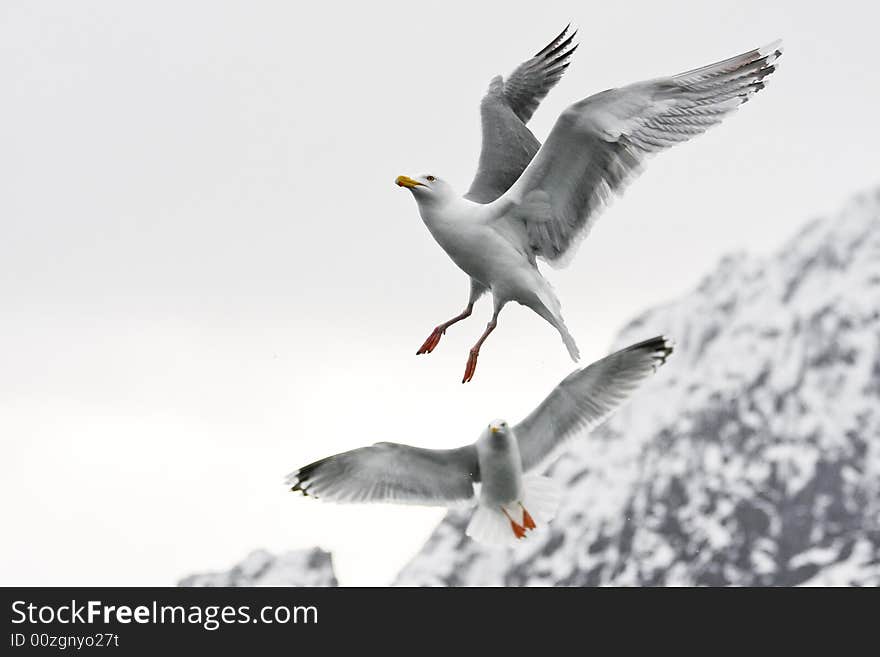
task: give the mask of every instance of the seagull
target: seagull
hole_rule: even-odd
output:
[[[514,426],[497,419],[487,425],[475,443],[455,449],[436,450],[385,441],[322,459],[291,472],[284,482],[304,495],[340,503],[387,502],[433,506],[457,506],[477,501],[477,506],[465,533],[478,542],[497,545],[514,543],[553,518],[560,498],[559,488],[551,479],[541,474],[559,455],[571,440],[596,428],[630,397],[640,383],[664,363],[673,350],[672,342],[660,336],[629,346],[565,377],[531,414]]]
[[[434,174],[396,177],[396,185],[408,189],[416,199],[420,216],[430,232],[452,261],[470,277],[470,294],[464,311],[435,327],[416,354],[431,354],[448,328],[471,315],[476,301],[489,290],[494,304],[492,318],[469,354],[462,383],[473,380],[480,348],[497,325],[499,314],[506,303],[515,301],[533,310],[558,331],[572,360],[579,360],[579,349],[563,320],[560,301],[536,265],[539,258],[558,268],[566,265],[608,201],[639,173],[647,157],[698,135],[715,125],[763,88],[781,53],[781,41],[694,70],[603,91],[572,104],[559,116],[542,146],[526,125],[541,101],[564,73],[577,46],[569,26],[550,44],[516,68],[507,79],[496,75],[481,103],[482,143],[477,172],[467,193],[460,197],[448,182]]]

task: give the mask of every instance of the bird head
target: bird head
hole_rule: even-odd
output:
[[[424,174],[413,178],[403,175],[396,177],[395,185],[409,189],[419,204],[433,202],[441,201],[454,195],[452,188],[446,181],[432,174]]]
[[[506,421],[498,419],[490,423],[488,429],[490,438],[494,441],[503,442],[510,436],[510,428]]]

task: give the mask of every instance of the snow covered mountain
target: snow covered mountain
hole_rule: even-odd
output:
[[[188,575],[177,584],[185,587],[258,586],[336,586],[337,582],[334,572],[330,553],[317,548],[309,550],[291,551],[275,556],[265,550],[256,550],[228,571]]]
[[[644,313],[622,330],[614,349],[663,332],[677,342],[675,354],[633,401],[591,437],[582,439],[549,472],[566,490],[558,516],[544,533],[537,532],[512,550],[479,547],[463,535],[469,512],[451,512],[396,580],[401,585],[880,585],[880,189],[855,199],[837,216],[811,222],[776,254],[766,258],[729,256],[688,296]]]

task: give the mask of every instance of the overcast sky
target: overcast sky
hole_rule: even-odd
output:
[[[555,331],[532,313],[510,304],[482,354],[474,383],[460,385],[468,350],[490,317],[490,304],[484,299],[472,319],[453,328],[430,357],[414,353],[435,324],[461,310],[469,282],[427,234],[410,194],[392,185],[396,174],[435,173],[466,190],[479,150],[478,102],[492,76],[507,73],[573,21],[581,26],[581,45],[568,72],[537,112],[530,126],[541,139],[567,104],[606,88],[703,65],[783,37],[787,50],[767,89],[711,133],[653,159],[646,173],[604,214],[569,269],[549,272],[586,363],[604,354],[618,329],[640,310],[690,291],[725,252],[771,252],[806,219],[835,209],[852,194],[879,181],[877,10],[862,2],[539,2],[419,3],[167,2],[5,2],[0,5],[0,226],[0,489],[4,539],[0,544],[0,585],[163,585],[193,571],[227,568],[255,547],[277,550],[318,545],[332,551],[344,584],[384,584],[418,548],[444,512],[428,508],[325,505],[287,493],[281,479],[289,471],[318,457],[384,439],[444,448],[470,442],[491,418],[521,419],[573,367]]]

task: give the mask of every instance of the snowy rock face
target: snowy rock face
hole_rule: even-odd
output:
[[[593,435],[579,440],[549,472],[566,490],[557,518],[543,533],[536,532],[513,550],[483,548],[463,536],[469,512],[450,512],[421,551],[398,576],[399,585],[880,585],[880,190],[853,200],[838,216],[810,223],[771,258],[729,257],[688,296],[639,316],[621,332],[614,349],[662,333],[676,340],[676,350],[667,363],[624,409]]]
[[[233,586],[237,587],[258,586],[337,586],[330,553],[317,548],[309,550],[291,551],[275,556],[264,550],[257,550],[249,554],[245,559],[228,571],[190,575],[179,581],[178,586],[191,587],[212,587]]]

